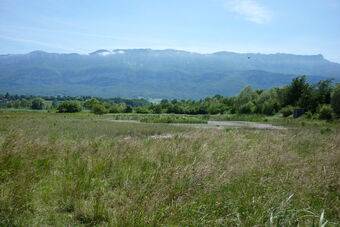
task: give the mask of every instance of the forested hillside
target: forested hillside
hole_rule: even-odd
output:
[[[340,80],[340,64],[329,62],[322,55],[304,56],[285,54],[241,54],[229,52],[219,52],[211,54],[201,54],[175,50],[127,49],[110,51],[106,50],[99,50],[87,55],[73,54],[59,54],[37,51],[20,55],[0,55],[0,93],[9,92],[19,94],[48,95],[70,95],[75,96],[84,95],[104,97],[129,97],[198,99],[219,94],[226,96],[236,95],[243,87],[250,85],[256,89],[266,89],[276,86],[287,85],[295,76],[307,75],[311,82],[332,78]]]

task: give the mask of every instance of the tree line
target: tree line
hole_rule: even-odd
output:
[[[330,119],[337,115],[340,115],[340,84],[334,84],[332,79],[323,80],[313,84],[308,82],[306,76],[302,76],[292,79],[290,84],[283,87],[275,87],[268,90],[253,89],[250,85],[244,88],[235,97],[224,97],[221,95],[217,95],[200,100],[192,100],[162,99],[159,104],[152,103],[144,99],[134,99],[112,98],[108,99],[100,98],[94,98],[85,96],[79,97],[54,97],[50,96],[46,97],[22,96],[5,94],[0,96],[0,102],[3,107],[22,108],[43,109],[47,100],[51,102],[49,108],[57,110],[57,112],[78,112],[85,108],[97,114],[114,113],[151,113],[158,114],[162,113],[189,114],[195,115],[200,114],[256,114],[273,115],[277,113],[281,113],[286,117],[292,115],[295,109],[302,109],[308,117],[315,118]]]
[[[7,108],[28,109],[39,110],[43,109],[52,108],[57,108],[61,103],[66,102],[77,102],[82,103],[90,99],[94,98],[90,96],[45,96],[23,95],[16,95],[18,94],[12,95],[7,93],[5,94],[0,94],[0,108]],[[95,99],[103,103],[107,103],[124,104],[129,105],[133,107],[144,106],[151,104],[150,102],[145,99],[141,98],[137,99],[130,99],[117,97],[113,98],[104,98],[96,97]]]

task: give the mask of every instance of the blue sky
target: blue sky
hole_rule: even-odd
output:
[[[165,49],[170,48],[205,53],[221,51],[268,53],[321,54],[331,61],[340,62],[340,0],[110,0],[0,0],[0,54],[15,53],[25,53],[35,50],[42,50],[50,52],[67,52],[87,53],[99,49],[140,48]]]

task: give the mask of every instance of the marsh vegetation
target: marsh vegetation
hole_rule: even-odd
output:
[[[147,124],[116,122],[111,122],[92,114],[15,113],[3,112],[0,117],[0,226],[85,226],[94,225],[103,226],[162,225],[192,226],[203,225],[208,226],[231,225],[252,226],[256,225],[269,226],[317,226],[324,224],[335,226],[339,224],[339,206],[340,128],[338,123],[305,119],[303,125],[301,120],[290,119],[285,122],[279,120],[276,124],[285,125],[289,130],[270,130],[226,128],[222,130],[174,126],[166,124],[151,123]]]

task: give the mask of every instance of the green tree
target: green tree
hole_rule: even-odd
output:
[[[160,103],[161,104],[165,104],[169,103],[167,99],[162,99]]]
[[[135,112],[138,113],[144,114],[149,113],[148,109],[141,107],[137,107],[136,109],[135,107]]]
[[[36,98],[32,100],[32,102],[31,109],[35,110],[39,110],[43,109],[44,105],[44,100],[40,98]]]
[[[130,105],[126,105],[124,112],[127,113],[132,113],[133,109]]]
[[[319,114],[319,118],[325,120],[331,120],[333,118],[334,114],[334,112],[332,108],[329,104],[324,104],[320,109]]]
[[[249,102],[245,104],[241,106],[240,105],[239,112],[239,113],[244,114],[249,114],[254,113],[254,112],[256,108],[256,106],[251,102]]]
[[[91,110],[94,114],[104,114],[108,112],[106,108],[103,104],[99,103],[95,103],[97,104],[93,104]]]
[[[55,109],[57,109],[59,105],[59,102],[55,100],[53,101],[52,102],[51,107]]]
[[[258,95],[256,91],[251,88],[253,87],[249,86],[246,86],[246,87],[242,89],[238,95],[238,96],[235,97],[234,102],[234,107],[238,112],[247,113],[250,111],[252,111],[252,106],[255,104],[253,103],[258,97]]]
[[[331,105],[334,111],[337,115],[340,115],[340,83],[338,83],[333,90],[332,94],[331,95]]]
[[[332,88],[333,88],[333,79],[329,79],[321,81],[314,85],[316,91],[317,99],[319,104],[330,104]]]
[[[70,101],[72,102],[63,102],[63,103],[59,105],[57,109],[59,113],[72,113],[79,112],[81,111],[81,107],[78,102]]]
[[[280,111],[283,115],[283,117],[287,117],[293,114],[294,112],[294,107],[293,107],[289,105],[285,107],[280,110]]]
[[[159,105],[155,105],[153,104],[149,106],[149,110],[150,109],[152,113],[156,114],[160,114],[162,112],[162,108],[160,104]]]
[[[285,101],[285,105],[293,105],[293,106],[297,105],[298,102],[303,94],[310,85],[306,81],[306,76],[302,76],[293,79],[290,85],[286,86],[285,91],[286,89]]]
[[[109,112],[112,113],[118,113],[122,112],[121,108],[117,105],[116,104],[112,105],[109,109]]]
[[[92,99],[87,99],[83,104],[83,106],[87,109],[92,109],[92,106],[96,104],[100,104],[99,100],[98,100],[94,98],[90,98]]]
[[[22,101],[21,99],[20,106],[23,108],[29,108],[31,106],[31,102],[29,100],[23,99]]]

